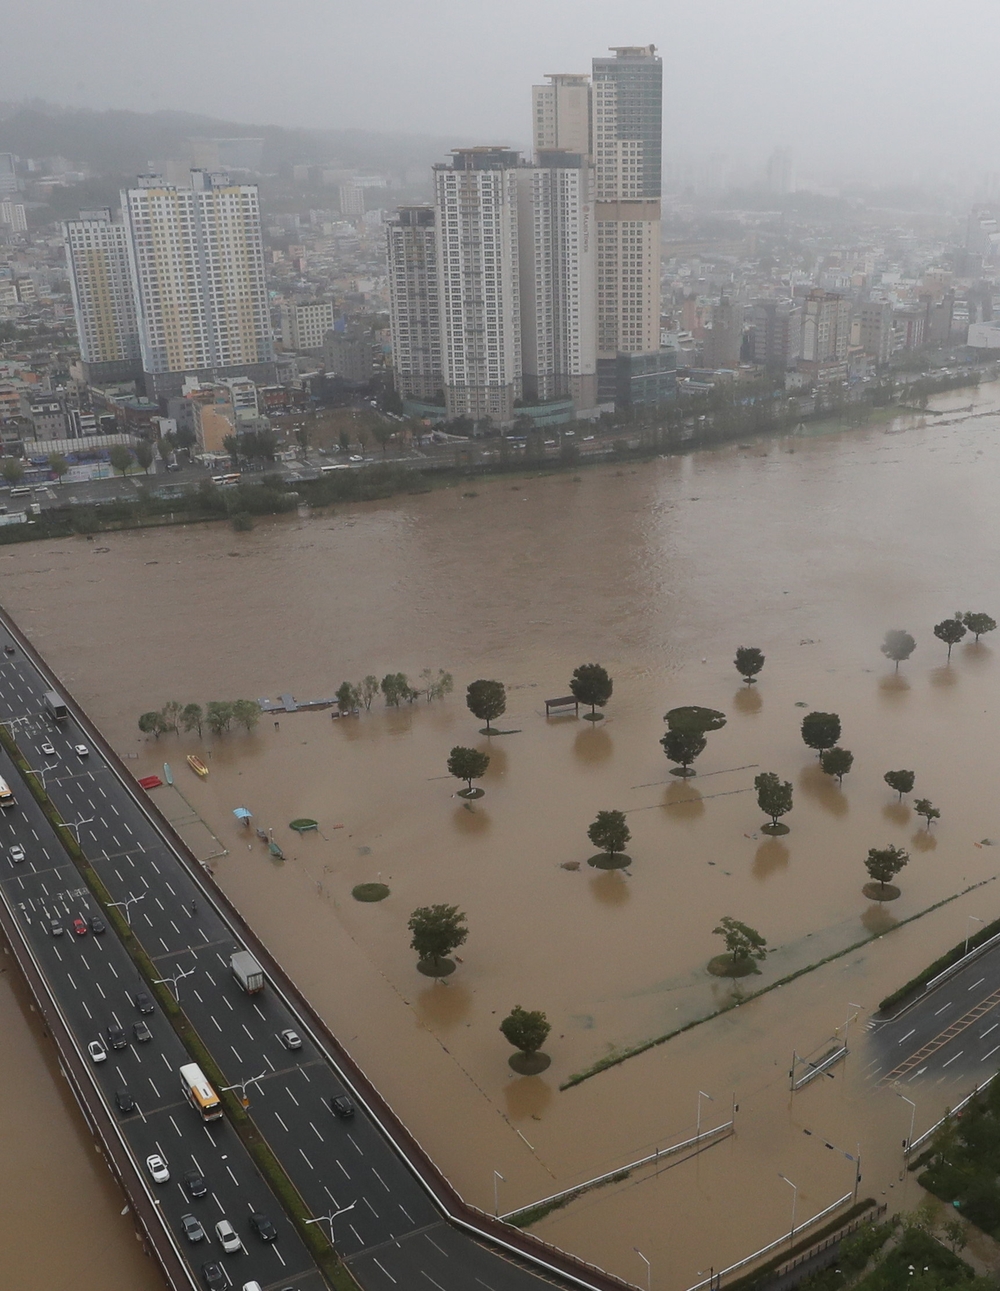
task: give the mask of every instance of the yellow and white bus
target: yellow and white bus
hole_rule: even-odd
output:
[[[190,1105],[199,1112],[204,1122],[222,1118],[223,1111],[220,1099],[197,1064],[189,1064],[180,1068],[181,1089]]]
[[[12,791],[6,782],[0,777],[0,808],[8,808],[15,805],[15,800]]]

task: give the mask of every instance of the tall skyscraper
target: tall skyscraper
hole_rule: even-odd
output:
[[[15,157],[13,153],[7,152],[0,152],[0,196],[10,196],[20,191],[20,185],[16,170]]]
[[[536,154],[542,150],[563,149],[589,157],[592,153],[591,92],[589,78],[583,74],[546,74],[550,83],[532,87],[534,149]]]
[[[615,47],[614,57],[593,59],[592,104],[598,262],[597,307],[597,346],[603,396],[613,392],[614,359],[618,352],[651,352],[659,349],[662,90],[662,62],[652,47]]]
[[[453,149],[453,162],[434,169],[437,221],[437,249],[440,294],[442,371],[448,417],[488,418],[502,425],[514,420],[514,403],[522,394],[518,246],[517,170],[520,154],[503,146]]]
[[[137,187],[122,193],[147,395],[155,399],[180,393],[185,374],[213,380],[240,375],[268,385],[275,379],[257,186],[232,184],[226,175],[192,171],[190,188],[165,184],[157,175],[140,176]]]
[[[400,207],[395,218],[386,223],[388,280],[395,388],[402,398],[435,399],[443,390],[441,350],[441,323],[435,209],[428,206]]]
[[[592,211],[592,171],[587,154],[556,149],[538,149],[534,165],[517,169],[522,379],[526,404],[571,396],[576,412],[591,410],[597,406],[596,357],[596,242]]]
[[[795,367],[800,354],[801,343],[802,307],[794,301],[786,298],[761,299],[754,304],[752,312],[753,362],[775,373],[782,373]]]
[[[135,379],[141,372],[139,338],[133,284],[130,271],[127,232],[124,224],[112,222],[110,209],[80,212],[80,218],[63,223],[63,237],[81,358],[91,382]]]

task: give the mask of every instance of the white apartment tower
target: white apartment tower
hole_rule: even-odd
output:
[[[400,207],[395,218],[386,223],[388,281],[395,389],[402,398],[436,399],[443,391],[437,245],[435,210],[429,206]]]
[[[534,165],[517,169],[522,380],[526,404],[570,396],[578,413],[597,407],[596,348],[596,247],[592,195],[593,174],[587,154],[559,149],[538,149]]]
[[[598,264],[598,358],[608,365],[618,353],[641,353],[659,350],[662,87],[662,62],[652,47],[617,47],[612,50],[614,57],[593,59],[592,100]]]
[[[498,424],[509,424],[514,419],[514,403],[522,394],[519,284],[518,275],[518,153],[502,146],[454,149],[452,164],[435,166],[438,274],[441,319],[442,376],[448,417],[467,416],[477,420],[488,417]]]
[[[185,374],[213,380],[242,375],[264,384],[274,381],[273,349],[265,278],[257,185],[232,184],[226,174],[192,170],[190,187],[176,187],[153,175],[140,176],[137,187],[121,194],[127,232],[147,393],[152,398],[179,394]]]
[[[591,97],[589,76],[581,74],[546,74],[550,84],[532,86],[533,132],[535,153],[545,150],[564,149],[588,157],[592,154]]]
[[[110,209],[80,212],[80,218],[63,223],[63,235],[70,286],[82,363],[88,366],[88,380],[123,379],[138,372],[140,354],[138,328],[132,278],[130,271],[127,232],[124,224],[112,222]]]

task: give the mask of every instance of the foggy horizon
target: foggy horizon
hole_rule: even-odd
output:
[[[798,183],[877,179],[975,183],[998,167],[991,125],[1000,96],[989,60],[997,11],[984,0],[956,0],[943,19],[927,0],[886,0],[874,11],[860,0],[845,0],[835,11],[773,0],[761,14],[719,0],[673,14],[648,0],[636,0],[625,17],[589,0],[571,6],[561,0],[512,0],[498,16],[445,0],[432,12],[393,0],[382,5],[376,30],[369,11],[336,3],[332,16],[315,0],[301,0],[292,11],[222,0],[211,9],[183,0],[141,18],[121,0],[110,0],[99,17],[56,0],[42,0],[41,6],[8,14],[4,28],[19,57],[8,73],[3,97],[16,101],[37,98],[72,108],[187,111],[254,125],[402,133],[527,147],[530,139],[530,88],[551,72],[590,72],[591,59],[615,44],[655,44],[664,62],[664,155],[714,158],[737,177],[757,170],[775,146],[791,147]]]

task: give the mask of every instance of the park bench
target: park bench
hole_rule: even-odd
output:
[[[577,715],[579,715],[579,701],[572,695],[544,700],[547,718],[552,709],[564,708],[572,705]]]

